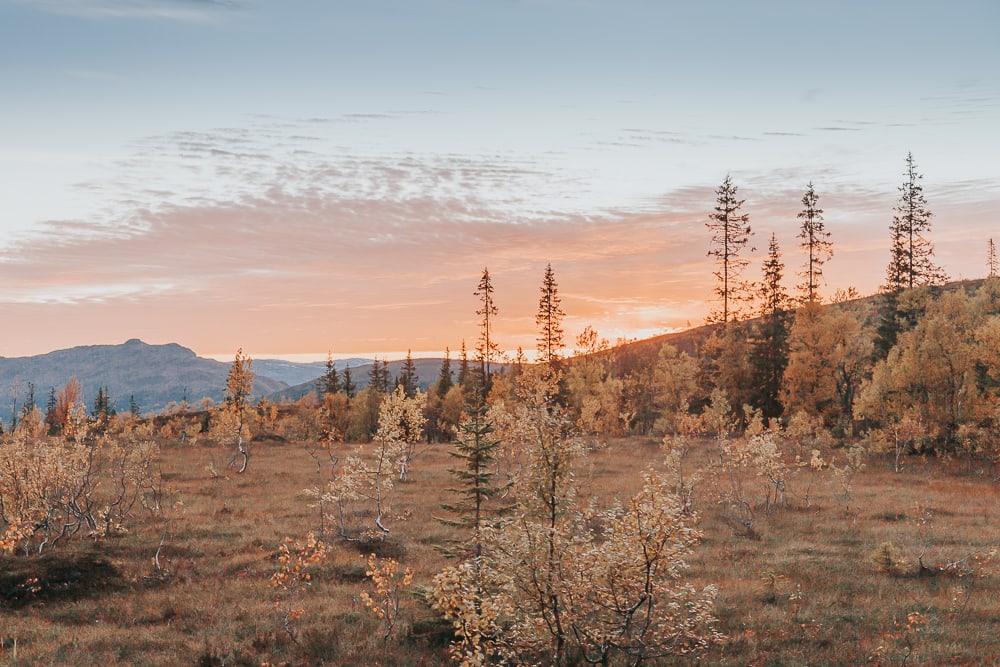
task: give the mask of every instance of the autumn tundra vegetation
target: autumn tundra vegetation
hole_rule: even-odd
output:
[[[934,262],[928,204],[910,155],[890,227],[890,264],[880,293],[864,298],[851,288],[823,298],[823,269],[835,252],[815,187],[809,183],[802,197],[796,286],[787,288],[785,258],[771,234],[758,280],[748,278],[751,219],[730,177],[721,184],[708,223],[718,306],[703,327],[642,341],[608,342],[588,327],[568,346],[556,273],[546,266],[541,283],[536,354],[505,355],[495,340],[498,286],[485,268],[475,289],[479,337],[454,360],[445,355],[437,382],[421,388],[410,358],[395,379],[377,362],[364,389],[330,360],[314,394],[286,404],[252,399],[253,361],[239,351],[232,363],[223,404],[178,405],[160,415],[115,414],[104,392],[89,414],[73,381],[52,395],[45,413],[30,403],[0,447],[1,653],[9,663],[384,664],[974,664],[1000,661],[1000,553],[1000,282],[990,240],[984,280],[950,283]]]

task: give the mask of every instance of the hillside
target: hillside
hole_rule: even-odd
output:
[[[74,375],[80,382],[85,403],[90,408],[98,387],[106,386],[119,411],[128,409],[130,394],[134,396],[142,412],[159,411],[171,402],[186,399],[193,402],[203,397],[222,400],[229,364],[197,356],[194,351],[177,344],[151,345],[135,338],[122,344],[82,346],[26,357],[0,358],[0,386],[4,392],[0,417],[9,422],[14,395],[20,407],[26,399],[29,383],[34,383],[36,404],[44,408],[51,387],[60,388]],[[270,394],[285,387],[285,383],[258,373],[253,391],[258,395]]]
[[[637,363],[652,363],[664,344],[669,343],[679,350],[695,356],[700,345],[718,328],[718,324],[705,324],[681,331],[662,334],[647,338],[628,342],[614,348],[617,354],[622,354]],[[823,308],[848,309],[867,327],[874,326],[878,313],[880,292],[837,303],[825,303]],[[928,288],[935,291],[944,292],[955,290],[963,290],[971,294],[982,285],[983,279],[967,279],[948,283],[944,286]],[[744,325],[752,325],[760,319],[755,317],[740,322]]]
[[[308,382],[321,376],[326,371],[326,362],[292,362],[280,359],[272,359],[262,358],[253,360],[254,372],[292,386]],[[335,360],[334,365],[339,371],[348,366],[352,368],[372,363],[371,358],[348,358]]]
[[[418,358],[413,360],[417,373],[419,387],[425,390],[438,379],[443,358]],[[316,390],[316,380],[306,382],[280,390],[269,396],[270,400],[278,401],[287,400],[297,400],[307,394]],[[369,384],[369,375],[373,364],[369,363],[351,368],[352,379],[358,391]],[[404,360],[389,361],[389,373],[393,380],[398,376],[402,368]],[[457,379],[458,367],[457,359],[451,359],[452,377]],[[505,364],[494,364],[497,369],[507,368]]]

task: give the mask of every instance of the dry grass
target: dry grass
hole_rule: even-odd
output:
[[[289,602],[305,610],[294,639],[284,631],[269,578],[274,571],[276,548],[285,535],[300,538],[318,526],[316,511],[309,508],[300,491],[315,482],[315,467],[299,444],[257,444],[248,474],[214,480],[204,468],[214,453],[204,448],[167,448],[165,471],[185,506],[163,548],[169,578],[156,578],[152,562],[162,527],[149,525],[100,545],[78,542],[40,559],[3,559],[0,577],[2,659],[12,664],[384,664],[415,665],[444,663],[448,631],[417,598],[408,599],[399,636],[383,644],[376,625],[358,600],[363,578],[363,549],[338,543],[310,589]],[[886,462],[874,461],[857,478],[851,503],[844,503],[833,480],[815,484],[813,508],[805,509],[791,482],[789,507],[760,520],[754,536],[737,535],[717,505],[702,494],[697,501],[706,537],[693,562],[692,575],[701,583],[719,584],[718,612],[728,641],[705,659],[714,664],[900,664],[910,649],[905,634],[892,635],[912,611],[921,613],[927,624],[916,636],[907,664],[992,664],[1000,661],[1000,579],[995,575],[976,581],[970,595],[954,596],[972,580],[943,576],[918,576],[915,570],[892,574],[877,572],[870,554],[888,540],[909,560],[926,550],[925,563],[942,563],[1000,544],[998,489],[990,481],[939,461],[913,461],[903,473],[892,473]],[[448,447],[440,444],[416,461],[410,481],[400,488],[397,507],[409,510],[409,519],[395,519],[389,549],[416,571],[416,583],[425,585],[445,561],[435,549],[453,530],[433,520],[450,484]],[[583,485],[605,498],[625,496],[636,486],[640,469],[659,458],[659,449],[645,440],[616,441],[593,455]],[[932,517],[921,531],[915,520],[926,509]],[[24,583],[37,577],[40,591]]]

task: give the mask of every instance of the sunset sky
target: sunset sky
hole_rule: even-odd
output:
[[[182,343],[205,355],[230,355],[239,345],[256,355],[318,358],[330,348],[345,356],[408,349],[433,353],[475,337],[473,288],[484,265],[495,275],[502,347],[533,346],[538,286],[547,261],[556,269],[571,336],[590,323],[606,337],[640,337],[702,323],[712,284],[705,223],[718,183],[730,172],[747,200],[758,258],[776,232],[792,275],[799,265],[795,218],[804,185],[814,181],[836,246],[825,293],[851,285],[868,294],[878,288],[887,258],[887,229],[907,150],[914,151],[932,211],[938,260],[955,279],[984,275],[986,238],[1000,236],[1000,2],[822,2],[518,0],[364,2],[240,0],[0,0],[0,310],[3,314],[0,356],[16,356],[83,344],[144,340]]]

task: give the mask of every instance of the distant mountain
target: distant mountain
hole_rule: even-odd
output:
[[[326,362],[293,362],[277,359],[255,359],[253,361],[254,372],[282,382],[288,385],[298,385],[318,378],[326,371]],[[339,370],[349,366],[353,368],[359,366],[372,363],[372,358],[348,358],[335,360],[334,365]]]
[[[29,357],[0,358],[0,418],[10,421],[13,397],[16,393],[19,408],[25,402],[29,383],[34,383],[36,404],[43,410],[51,387],[60,388],[74,375],[80,382],[86,407],[91,409],[98,387],[107,386],[111,397],[120,412],[128,409],[130,394],[134,396],[142,412],[159,411],[171,402],[186,399],[193,403],[206,396],[218,401],[224,397],[226,378],[230,364],[199,357],[193,351],[178,344],[150,345],[135,338],[122,344],[82,346]],[[258,370],[254,386],[255,396],[267,395],[288,387],[286,383],[269,377]]]
[[[417,372],[418,386],[425,390],[438,379],[443,358],[418,358],[413,360]],[[316,391],[316,379],[280,390],[270,396],[270,400],[297,400],[307,394]],[[368,363],[361,366],[351,368],[352,379],[358,390],[368,385],[369,377],[373,364]],[[404,360],[389,361],[389,372],[393,382],[400,373]],[[459,361],[453,358],[451,364],[453,379],[457,379]],[[506,367],[501,364],[496,364],[498,370]]]

